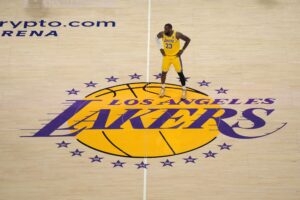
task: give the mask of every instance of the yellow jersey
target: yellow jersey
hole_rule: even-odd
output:
[[[173,56],[177,54],[179,52],[180,48],[180,40],[176,38],[176,31],[173,31],[173,34],[170,36],[168,36],[163,33],[163,39],[162,37],[164,47],[164,51],[167,56]]]

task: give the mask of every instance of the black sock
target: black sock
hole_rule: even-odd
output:
[[[185,86],[186,82],[185,76],[184,76],[183,72],[179,72],[178,74],[180,79],[181,85],[184,86]]]

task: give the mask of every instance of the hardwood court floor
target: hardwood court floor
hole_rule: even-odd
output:
[[[72,1],[63,0],[45,1],[0,0],[0,21],[19,20],[56,20],[66,23],[73,20],[83,21],[112,20],[116,22],[116,28],[57,28],[59,36],[55,38],[15,37],[0,37],[1,96],[0,185],[0,200],[22,200],[59,200],[91,200],[95,199],[108,200],[134,200],[143,199],[144,191],[148,200],[192,199],[221,200],[267,200],[294,200],[299,199],[300,172],[299,127],[298,119],[300,90],[300,2],[295,0],[172,0],[152,0],[150,31],[148,28],[148,0],[109,1],[91,1],[89,5],[80,0]],[[174,162],[174,167],[162,167],[161,163],[164,159],[148,159],[147,181],[144,186],[144,170],[137,169],[135,164],[143,159],[125,159],[97,152],[82,145],[72,138],[25,138],[20,136],[33,134],[36,130],[19,130],[23,129],[39,129],[56,115],[46,113],[61,113],[66,107],[65,100],[73,98],[80,99],[96,90],[119,84],[136,81],[130,79],[128,75],[136,73],[142,75],[141,81],[158,81],[153,75],[160,73],[161,56],[155,45],[155,36],[163,27],[164,23],[173,23],[174,29],[188,35],[193,40],[182,56],[185,74],[188,78],[188,86],[202,91],[214,98],[237,98],[243,101],[249,98],[276,98],[275,104],[267,106],[276,110],[268,118],[266,127],[258,133],[245,131],[246,134],[258,134],[273,130],[284,122],[289,123],[281,130],[268,136],[257,139],[242,140],[220,135],[212,144],[189,153],[168,158]],[[147,74],[147,43],[148,31],[150,32],[150,70]],[[166,81],[179,84],[175,70],[171,68]],[[127,163],[123,168],[113,168],[111,163],[119,159]],[[97,154],[105,159],[100,163],[91,163],[89,158]],[[232,145],[230,151],[221,150],[216,146],[225,142]],[[81,157],[72,157],[70,152],[77,148],[85,152]],[[80,90],[79,95],[70,97],[65,91],[73,88]],[[216,158],[205,158],[203,154],[210,150],[217,152]],[[71,143],[68,148],[57,148],[56,143],[63,141]],[[189,156],[197,158],[196,163],[185,163],[183,159]],[[85,84],[91,80],[99,84],[95,88],[86,88]],[[215,90],[221,87],[228,89],[228,94],[217,94]],[[203,80],[211,82],[210,87],[200,87],[198,83]],[[105,79],[111,76],[119,77],[117,83],[109,82]],[[227,106],[241,111],[246,107],[242,105]],[[11,27],[0,27],[1,32],[6,29]],[[52,30],[37,27],[36,30]]]

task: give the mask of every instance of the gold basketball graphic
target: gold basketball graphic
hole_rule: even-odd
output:
[[[209,108],[219,108],[219,105],[210,105],[208,102],[214,101],[209,96],[196,90],[191,88],[187,88],[187,100],[180,101],[181,90],[181,86],[172,84],[166,84],[166,96],[162,98],[158,96],[161,85],[158,83],[142,83],[129,83],[99,90],[85,97],[85,100],[91,100],[91,102],[72,117],[67,123],[78,130],[82,130],[76,137],[79,142],[93,149],[112,155],[128,157],[156,157],[171,156],[191,151],[201,147],[213,141],[219,133],[216,121],[212,119],[207,120],[200,128],[190,128],[191,124],[203,114]]]

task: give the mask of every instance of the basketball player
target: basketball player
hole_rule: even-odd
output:
[[[191,40],[190,38],[186,36],[179,32],[174,31],[171,24],[165,24],[164,29],[164,31],[159,32],[157,35],[157,41],[158,47],[163,55],[162,66],[161,86],[160,97],[163,97],[165,94],[165,82],[167,73],[169,70],[171,63],[174,67],[179,76],[182,87],[182,99],[186,99],[186,81],[185,77],[183,73],[181,57],[180,57],[189,44]],[[184,40],[186,42],[185,43],[182,49],[180,49],[180,39]],[[161,40],[162,38],[162,44],[161,42],[160,38]]]

